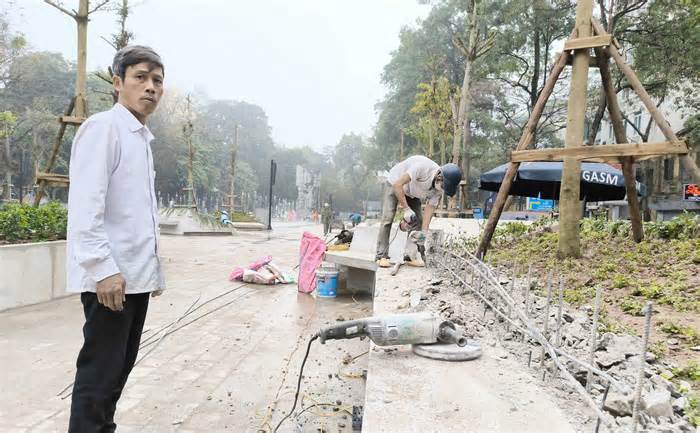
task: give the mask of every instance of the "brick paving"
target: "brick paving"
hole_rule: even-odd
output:
[[[246,432],[269,431],[291,406],[298,369],[309,335],[319,327],[341,316],[347,319],[370,315],[371,305],[367,299],[340,297],[334,300],[320,299],[297,293],[295,285],[243,287],[201,308],[170,329],[230,301],[234,302],[169,335],[133,370],[117,409],[118,432]],[[62,399],[56,395],[72,381],[75,373],[75,360],[82,341],[82,309],[77,296],[0,313],[0,364],[4,368],[0,380],[0,432],[66,432],[70,398]],[[320,233],[320,226],[281,225],[273,232],[244,233],[229,237],[162,237],[162,255],[168,286],[164,295],[151,301],[144,338],[181,316],[199,295],[199,304],[238,286],[226,279],[231,268],[270,253],[280,266],[291,269],[297,264],[298,241],[304,229]],[[364,404],[364,380],[338,374],[343,357],[359,355],[368,349],[368,341],[353,340],[313,345],[302,388],[306,403],[340,401],[346,407]],[[342,410],[335,412],[313,408],[279,431],[299,431],[294,423],[303,424],[303,431],[316,431],[320,427],[340,432],[351,432],[351,417]],[[366,368],[366,357],[362,357],[347,368],[353,373]],[[278,404],[275,413],[268,409],[276,400]],[[143,356],[152,346],[141,350]]]

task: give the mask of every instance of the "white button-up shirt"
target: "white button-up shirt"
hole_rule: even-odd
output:
[[[117,102],[112,109],[89,117],[78,130],[73,141],[70,163],[70,184],[68,206],[67,252],[67,292],[95,292],[96,282],[120,272],[126,282],[126,294],[143,293],[165,288],[158,253],[158,224],[157,201],[155,193],[153,161],[150,143],[154,138],[148,128],[139,122],[129,110]]]

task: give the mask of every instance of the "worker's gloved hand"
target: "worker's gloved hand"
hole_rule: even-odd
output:
[[[421,246],[425,245],[426,239],[427,238],[425,232],[421,231],[414,231],[410,233],[410,237],[416,244]]]
[[[404,209],[404,213],[403,218],[409,225],[413,223],[416,219],[416,215],[414,211],[409,207]]]

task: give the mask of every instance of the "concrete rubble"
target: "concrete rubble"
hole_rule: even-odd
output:
[[[539,365],[540,346],[529,338],[507,329],[503,319],[493,313],[456,279],[449,277],[434,264],[435,280],[441,283],[422,288],[420,305],[424,308],[439,312],[444,318],[465,326],[469,338],[496,338],[496,344],[533,365],[533,369]],[[640,404],[639,431],[654,432],[697,432],[686,415],[690,386],[687,382],[666,380],[674,366],[658,358],[653,353],[647,352],[644,385]],[[641,337],[625,334],[604,333],[598,335],[594,357],[594,363],[618,382],[627,392],[610,389],[603,410],[613,416],[621,431],[630,428],[634,393],[641,357],[639,353],[642,346]],[[561,329],[561,345],[566,352],[583,361],[588,361],[589,343],[593,310],[591,306],[576,308],[565,304],[562,312]],[[590,424],[596,418],[573,392],[572,388],[559,379],[551,379],[553,387],[559,390],[558,395],[565,407],[580,406],[571,410],[581,419],[587,418],[588,425],[581,427],[581,431],[591,431]],[[534,290],[529,293],[531,305],[530,314],[540,330],[544,328],[544,318],[546,299],[542,290]],[[524,278],[517,278],[515,288],[510,287],[512,270],[503,268],[496,270],[501,286],[514,293],[523,293],[525,286]],[[567,361],[567,368],[582,385],[586,385],[588,370],[572,361]],[[590,394],[600,403],[607,382],[594,374]],[[554,341],[556,329],[556,301],[552,302],[549,318],[550,341]],[[546,377],[559,376],[553,363],[546,363]],[[456,260],[450,263],[456,273],[464,275],[464,267]],[[533,372],[541,378],[543,371]],[[436,294],[435,287],[441,289]]]

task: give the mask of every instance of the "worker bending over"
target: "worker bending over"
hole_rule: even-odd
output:
[[[448,163],[441,167],[429,158],[421,155],[416,155],[408,158],[392,167],[389,173],[383,195],[382,218],[377,243],[376,261],[380,267],[390,267],[389,254],[390,234],[392,225],[398,205],[403,209],[403,219],[409,231],[418,230],[427,232],[434,212],[440,201],[443,192],[450,197],[454,195],[462,178],[462,172],[456,164]],[[426,201],[425,209],[421,208],[422,200]]]

